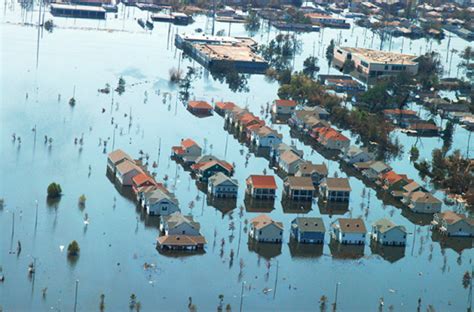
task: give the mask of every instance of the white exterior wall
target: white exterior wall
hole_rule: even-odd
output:
[[[255,141],[256,141],[256,145],[260,147],[272,147],[276,146],[282,142],[281,138],[278,137],[278,136],[271,134],[270,135],[263,137],[256,136]]]
[[[150,205],[147,203],[145,203],[148,216],[149,215],[169,215],[175,212],[180,211],[179,207],[177,206],[173,203],[168,200],[164,199],[162,199],[162,200],[152,205]]]
[[[337,233],[336,237],[339,242],[345,244],[365,244],[365,234],[359,233],[342,233],[341,231],[337,231]]]
[[[295,111],[295,107],[293,106],[278,106],[274,104],[272,106],[272,112],[275,114],[289,115],[293,113]]]
[[[165,228],[165,235],[183,235],[196,236],[200,235],[200,231],[196,229],[191,226],[187,223],[181,223],[181,224],[171,229],[167,228]]]
[[[116,173],[116,177],[121,185],[124,186],[130,186],[133,184],[132,179],[132,178],[140,173],[138,170],[135,169],[123,175],[119,172]]]
[[[250,236],[256,240],[260,242],[282,242],[283,234],[283,230],[273,224],[270,224],[258,230],[256,229],[252,226],[250,233]]]
[[[432,203],[420,203],[412,202],[413,208],[411,209],[415,212],[420,213],[436,213],[441,211],[441,209],[442,203],[430,204]]]

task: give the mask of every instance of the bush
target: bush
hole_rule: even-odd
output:
[[[54,182],[50,184],[47,189],[48,198],[59,198],[62,194],[62,190],[60,184]]]
[[[68,251],[68,256],[72,257],[74,256],[78,256],[80,251],[80,248],[78,243],[76,242],[78,241],[73,240],[68,246],[67,253]]]
[[[79,197],[78,201],[78,205],[81,207],[85,207],[86,201],[86,196],[83,194]]]

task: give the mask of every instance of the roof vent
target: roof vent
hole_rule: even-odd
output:
[[[359,224],[356,224],[356,227],[359,227]]]
[[[305,223],[305,226],[308,226],[308,223]]]

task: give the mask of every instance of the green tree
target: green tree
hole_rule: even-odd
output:
[[[79,197],[78,202],[79,207],[83,208],[84,206],[85,208],[86,200],[86,196],[83,194]]]
[[[74,257],[78,256],[80,252],[80,248],[78,243],[76,243],[78,242],[74,240],[68,245],[67,252],[69,257]]]
[[[330,43],[327,48],[326,51],[326,58],[327,60],[329,65],[331,64],[334,56],[335,43],[334,39],[331,39]]]
[[[319,73],[320,68],[317,64],[318,62],[318,58],[313,56],[310,56],[304,60],[303,65],[303,73],[309,77],[313,79],[314,79],[318,71]]]
[[[47,189],[48,198],[52,199],[59,198],[62,194],[62,190],[60,184],[54,182],[50,184]]]
[[[120,77],[118,83],[118,84],[115,90],[119,95],[122,95],[125,91],[126,81],[122,78],[124,77]]]
[[[414,162],[415,161],[417,161],[419,157],[419,151],[417,147],[416,146],[412,146],[410,150],[410,160]]]
[[[252,34],[252,35],[256,33],[260,29],[260,25],[261,25],[260,19],[255,11],[251,10],[253,11],[250,11],[247,17],[246,17],[244,26],[245,30]]]

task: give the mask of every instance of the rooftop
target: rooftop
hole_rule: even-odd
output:
[[[351,189],[348,178],[327,178],[321,183],[326,185],[329,190],[342,191],[351,191]]]
[[[276,182],[274,176],[266,175],[251,175],[247,180],[247,184],[252,184],[254,188],[274,189],[278,189],[277,188]]]
[[[343,47],[339,47],[339,49],[343,50],[359,57],[371,63],[390,64],[397,64],[414,65],[418,63],[414,60],[418,57],[414,55],[405,54],[394,52],[376,50],[363,48]]]
[[[296,217],[292,223],[292,224],[297,226],[300,232],[318,232],[323,233],[326,231],[324,223],[322,218],[314,217]]]
[[[134,170],[136,170],[140,172],[143,172],[142,169],[133,162],[129,160],[126,160],[117,165],[117,171],[122,174],[125,174]]]
[[[51,9],[71,10],[89,12],[94,12],[105,13],[106,11],[105,9],[99,6],[83,5],[64,4],[62,3],[50,3]]]
[[[274,102],[277,106],[292,107],[296,107],[297,103],[295,101],[291,100],[281,99],[276,99],[278,100],[274,100]]]
[[[251,48],[247,46],[239,45],[223,45],[201,44],[194,44],[195,48],[201,52],[209,56],[211,59],[216,60],[240,61],[247,62],[266,62],[263,58],[253,52]]]
[[[384,218],[377,221],[372,225],[377,228],[379,232],[384,233],[394,228],[399,228],[404,232],[406,233],[406,228],[403,226],[398,226],[391,221],[391,220]]]
[[[448,210],[440,213],[438,213],[439,218],[444,220],[450,225],[454,224],[460,221],[460,220],[464,220],[471,225],[474,226],[474,219],[472,218],[467,217],[464,215],[456,213],[452,211]]]
[[[272,219],[268,216],[264,214],[262,214],[258,216],[250,221],[253,226],[257,229],[260,229],[265,227],[271,224],[273,224],[278,227],[278,228],[283,229],[283,225],[281,222],[277,222]]]
[[[352,233],[366,233],[367,231],[363,220],[361,219],[341,218],[339,218],[333,226],[339,228],[341,232]]]
[[[115,164],[116,163],[124,159],[132,160],[132,158],[126,153],[120,149],[118,149],[108,154],[108,159]]]
[[[306,177],[288,176],[286,180],[285,181],[285,185],[288,185],[290,189],[303,190],[314,190],[314,186],[311,177]]]

